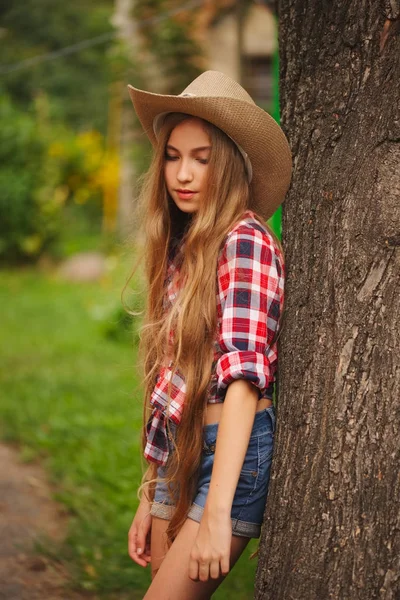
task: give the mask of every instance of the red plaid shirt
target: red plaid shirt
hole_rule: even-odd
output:
[[[277,342],[270,344],[278,328],[278,320],[283,306],[285,269],[282,255],[269,231],[256,218],[249,209],[227,236],[218,256],[217,279],[218,285],[216,298],[218,326],[214,347],[214,359],[210,376],[208,403],[223,402],[227,388],[234,380],[243,378],[252,382],[259,390],[260,397],[272,398],[277,366]],[[170,418],[176,425],[180,422],[184,405],[186,386],[183,375],[177,370],[173,377],[171,364],[162,368],[156,380],[151,399],[153,411],[146,428],[147,440],[144,455],[148,460],[165,465],[169,454],[165,419]],[[166,311],[175,300],[179,289],[173,276],[179,275],[176,257],[185,249],[182,241],[172,252],[168,265],[165,283],[166,289],[164,305]],[[168,387],[172,377],[171,395],[168,399]]]

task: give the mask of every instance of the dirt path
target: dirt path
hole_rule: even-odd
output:
[[[0,443],[0,600],[92,600],[96,600],[94,595],[78,594],[68,589],[68,575],[62,564],[39,555],[34,550],[34,542],[44,535],[53,541],[61,541],[66,530],[67,521],[61,506],[52,500],[51,493],[44,471],[38,465],[20,463],[17,450]]]

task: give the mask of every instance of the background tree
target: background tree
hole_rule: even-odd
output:
[[[279,3],[282,125],[289,138],[294,158],[294,171],[291,189],[283,208],[283,242],[286,253],[287,272],[285,325],[280,342],[280,369],[277,441],[270,492],[267,504],[256,584],[256,598],[311,600],[400,599],[400,480],[399,476],[400,354],[399,333],[400,311],[400,143],[400,6],[397,1],[341,0],[337,2],[293,0]]]
[[[27,109],[39,91],[48,94],[51,99],[50,116],[71,126],[86,129],[92,127],[105,133],[107,122],[107,114],[108,84],[112,78],[112,57],[109,51],[110,43],[114,36],[114,31],[110,22],[113,6],[112,0],[103,0],[99,3],[92,0],[74,0],[70,2],[58,3],[56,9],[52,0],[28,0],[22,3],[12,3],[0,0],[0,15],[1,23],[0,38],[1,44],[0,91],[9,95],[18,108]],[[29,64],[23,68],[14,69],[15,65],[42,55],[61,51],[65,48],[107,34],[103,43],[87,47],[83,46],[76,52],[59,56],[55,59]]]
[[[91,0],[77,0],[54,7],[50,0],[28,0],[24,5],[0,1],[1,40],[0,91],[0,139],[1,143],[0,180],[0,263],[35,261],[45,252],[59,258],[64,254],[65,241],[79,231],[92,234],[101,228],[102,199],[112,183],[115,187],[118,176],[115,153],[111,156],[106,147],[108,87],[121,63],[110,20],[113,6],[111,0],[95,3]]]

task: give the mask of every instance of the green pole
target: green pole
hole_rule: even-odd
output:
[[[271,116],[279,123],[280,119],[279,92],[279,65],[278,32],[278,26],[277,19],[275,16],[275,50],[272,57],[272,102],[270,112]],[[280,205],[278,208],[268,221],[268,223],[272,228],[278,237],[281,240],[282,223],[281,216],[282,212],[282,208]]]

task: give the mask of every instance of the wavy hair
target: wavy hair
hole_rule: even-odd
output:
[[[142,449],[146,443],[146,426],[152,410],[150,402],[156,376],[164,364],[169,363],[173,372],[177,370],[184,376],[186,385],[185,407],[173,442],[176,451],[171,452],[166,467],[166,476],[169,492],[176,508],[166,531],[169,545],[173,541],[185,521],[195,493],[202,451],[203,437],[203,421],[212,366],[215,336],[217,328],[217,283],[216,276],[218,255],[225,238],[234,225],[241,220],[246,209],[252,206],[251,189],[248,183],[243,158],[233,141],[221,130],[207,121],[200,120],[211,141],[207,181],[203,200],[197,212],[185,215],[178,209],[168,193],[164,179],[165,149],[172,131],[180,122],[194,117],[181,113],[168,113],[162,125],[150,167],[143,177],[137,212],[142,215],[142,226],[145,237],[144,250],[144,263],[147,288],[147,300],[141,332],[139,349],[144,371],[144,395]],[[181,284],[175,301],[166,314],[164,303],[166,271],[171,244],[183,238],[185,242],[184,252],[179,258]],[[149,498],[153,499],[158,467],[152,462],[145,472],[138,493],[147,492]],[[282,245],[260,215],[256,215],[262,224],[268,228],[283,254]],[[180,491],[173,497],[173,489]]]

